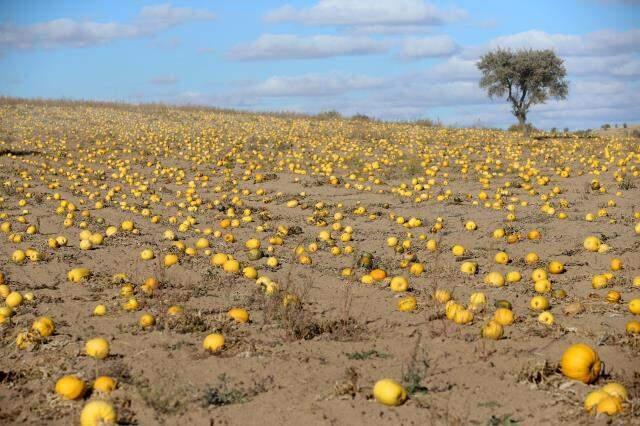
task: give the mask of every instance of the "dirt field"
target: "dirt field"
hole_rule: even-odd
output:
[[[634,229],[640,218],[640,146],[637,139],[608,138],[522,139],[516,134],[487,130],[456,130],[374,122],[240,114],[204,110],[7,103],[0,106],[0,221],[11,224],[0,233],[0,268],[11,291],[30,294],[0,326],[0,424],[77,425],[83,405],[98,399],[110,402],[122,424],[242,425],[505,424],[640,424],[640,335],[625,332],[628,321],[640,319],[629,311],[629,301],[640,296],[633,278],[640,275],[640,236]],[[594,384],[564,378],[558,367],[563,352],[573,343],[585,343],[595,349],[606,368]],[[586,394],[613,380],[624,384],[630,396],[617,416],[589,415],[582,406]],[[531,275],[536,268],[548,269],[551,260],[563,263],[564,272],[548,275],[552,289],[545,294],[555,321],[551,326],[540,322],[529,301],[537,295]],[[385,377],[402,383],[410,397],[397,408],[380,404],[372,397],[373,384]],[[481,330],[493,317],[498,302],[511,305],[516,320],[498,341],[481,337]],[[63,400],[54,389],[59,377],[73,374],[84,380],[88,389],[77,400]],[[448,319],[434,291],[445,290],[474,318],[464,325]],[[98,336],[109,340],[110,356],[96,360],[85,353],[85,342]],[[500,286],[484,283],[489,272],[519,271],[523,279]],[[43,315],[55,322],[55,333],[45,338],[29,330],[35,319]],[[225,337],[224,349],[213,354],[203,348],[204,337],[216,331]],[[110,376],[118,382],[110,394],[91,389],[97,376]],[[212,265],[216,252],[238,259],[240,270]],[[77,283],[67,280],[69,270],[79,267],[89,268],[91,276]],[[250,322],[238,323],[226,314],[234,306],[248,310]],[[582,247],[587,236],[596,236],[605,245],[599,254]],[[397,302],[413,295],[418,303],[415,311],[399,311]],[[105,237],[80,249],[82,230]],[[408,291],[392,291],[390,277],[407,278]],[[592,287],[593,276],[611,273],[602,289]],[[155,325],[143,328],[138,321],[145,312],[154,316]],[[477,274],[461,273],[463,262],[476,262]],[[508,254],[509,264],[497,264],[493,257],[502,250]],[[14,262],[14,251],[30,249],[25,260]],[[470,303],[471,294],[482,292],[487,303]],[[166,254],[177,254],[178,264],[164,266]],[[244,243],[257,238],[262,248],[250,251]],[[620,258],[623,268],[612,273],[609,262]],[[372,268],[385,271],[387,278],[375,281]],[[620,292],[620,302],[606,301],[610,291]],[[527,264],[525,255],[535,251],[540,260]],[[465,254],[454,256],[452,246],[463,245]],[[106,305],[106,315],[93,314],[98,304]],[[144,249],[152,249],[153,259],[140,258]],[[123,230],[123,221],[134,221],[134,230]],[[531,230],[539,230],[540,239],[529,239]],[[49,239],[66,236],[67,245]],[[142,285],[151,276],[159,285]],[[473,221],[478,229],[467,230],[467,221]],[[426,249],[432,239],[437,249]]]

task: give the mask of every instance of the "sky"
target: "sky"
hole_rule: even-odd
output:
[[[478,83],[480,76],[475,64],[482,54],[494,48],[552,49],[565,61],[569,83],[569,97],[532,107],[528,119],[538,128],[596,128],[605,123],[640,123],[640,0],[547,0],[527,1],[499,0],[436,1],[414,0],[320,0],[298,1],[246,0],[176,1],[166,4],[152,1],[0,0],[0,95],[31,98],[57,98],[203,105],[261,111],[289,111],[313,113],[334,109],[346,115],[360,113],[386,120],[436,119],[448,125],[506,127],[516,122],[505,99],[489,99]]]

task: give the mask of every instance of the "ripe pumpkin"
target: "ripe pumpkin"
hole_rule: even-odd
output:
[[[451,293],[447,290],[441,289],[437,289],[434,294],[434,299],[438,302],[443,304],[449,302],[451,299]]]
[[[87,268],[76,268],[71,270],[70,270],[67,275],[68,280],[72,282],[77,282],[75,283],[88,279],[91,275],[91,271]]]
[[[592,236],[590,236],[584,239],[583,245],[586,250],[593,252],[597,252],[600,247],[601,243],[601,241],[598,237]]]
[[[110,393],[116,388],[117,384],[116,380],[108,376],[101,376],[96,378],[93,385],[93,389],[100,392],[106,393]]]
[[[214,353],[219,351],[223,348],[225,343],[225,339],[223,335],[219,333],[212,333],[205,337],[203,344],[204,349]]]
[[[498,308],[495,312],[493,318],[494,321],[501,325],[509,325],[513,324],[514,320],[514,315],[512,310],[505,308]]]
[[[531,309],[538,311],[541,311],[549,309],[549,303],[547,298],[543,296],[536,296],[531,299],[530,304]]]
[[[74,400],[80,398],[84,394],[86,387],[85,382],[81,379],[76,376],[72,375],[62,376],[56,383],[55,388],[56,393],[64,399],[70,400]]]
[[[369,275],[376,281],[381,281],[385,279],[387,275],[385,271],[381,269],[373,269],[370,273]]]
[[[477,264],[474,262],[466,261],[461,264],[460,268],[461,272],[465,273],[469,275],[474,275],[477,271]]]
[[[392,278],[390,283],[390,287],[392,291],[397,292],[403,292],[408,290],[409,286],[408,280],[405,277],[401,276],[397,276],[393,278]]]
[[[636,334],[640,334],[640,323],[639,321],[631,320],[626,325],[626,330],[627,334],[631,334],[632,335]]]
[[[491,321],[483,327],[481,333],[482,337],[495,340],[499,340],[504,334],[503,326],[499,323],[495,321]]]
[[[239,323],[245,323],[249,321],[249,314],[245,309],[241,308],[233,308],[228,311],[228,317]]]
[[[597,353],[589,346],[583,343],[579,343],[571,346],[563,353],[561,361],[561,372],[567,377],[588,384],[592,383],[596,381],[601,371],[602,365]]]
[[[55,332],[55,325],[52,320],[48,317],[40,317],[36,319],[32,325],[32,330],[37,331],[40,336],[45,337],[49,336]]]
[[[458,310],[457,310],[454,316],[453,321],[457,324],[461,325],[463,324],[467,324],[473,321],[474,316],[472,311],[463,308]]]
[[[538,317],[538,321],[543,324],[550,326],[554,324],[554,317],[552,313],[548,311],[544,311],[540,313]]]
[[[80,418],[80,422],[81,426],[102,426],[115,425],[116,423],[117,415],[115,410],[111,404],[107,402],[99,400],[93,400],[85,405],[82,410]]]
[[[620,399],[616,397],[612,396],[606,396],[597,403],[596,408],[596,413],[601,414],[606,414],[612,416],[621,412],[622,410],[622,405]]]
[[[628,390],[621,384],[616,382],[612,382],[603,386],[601,389],[609,395],[617,397],[623,401],[629,400]]]
[[[86,342],[85,348],[87,355],[97,359],[102,359],[106,358],[109,354],[110,349],[109,344],[107,340],[103,338],[95,338]]]
[[[589,393],[585,398],[584,403],[584,407],[587,412],[592,412],[601,400],[605,398],[610,396],[609,394],[601,389],[599,389]]]
[[[403,404],[407,398],[407,393],[400,383],[392,379],[383,379],[376,382],[373,389],[373,394],[376,401],[384,405],[391,406],[398,406]]]

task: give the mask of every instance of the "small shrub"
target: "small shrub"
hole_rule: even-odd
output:
[[[246,401],[247,396],[246,392],[241,389],[231,387],[227,376],[224,373],[218,376],[219,385],[210,387],[205,390],[203,397],[203,407],[214,406],[221,406],[242,403]]]
[[[351,360],[366,360],[376,358],[389,358],[390,356],[389,354],[372,349],[367,351],[359,351],[355,352],[345,353],[346,357]]]

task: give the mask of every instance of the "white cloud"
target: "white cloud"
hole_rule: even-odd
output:
[[[378,24],[376,25],[361,25],[341,28],[342,32],[345,32],[349,34],[369,34],[394,35],[421,34],[431,32],[433,27],[422,25],[386,25]]]
[[[569,75],[574,76],[610,76],[622,78],[632,78],[640,76],[640,60],[632,54],[623,54],[622,55],[606,56],[577,56],[565,58],[565,64]]]
[[[207,11],[175,7],[168,5],[144,6],[137,17],[130,23],[125,24],[114,22],[102,23],[90,21],[78,21],[66,18],[57,19],[45,22],[22,26],[18,26],[10,24],[0,24],[0,46],[6,46],[25,49],[40,47],[48,48],[63,47],[86,47],[104,44],[115,40],[150,36],[167,29],[193,21],[208,21],[214,19],[214,15]]]
[[[228,57],[233,60],[244,61],[282,59],[308,59],[352,55],[365,55],[385,52],[388,48],[388,43],[364,37],[320,35],[306,37],[295,35],[263,34],[256,41],[236,46],[229,51]]]
[[[589,33],[584,35],[550,34],[543,31],[533,30],[495,38],[488,43],[484,45],[469,49],[467,53],[473,56],[478,56],[486,51],[500,47],[517,49],[521,48],[544,49],[554,49],[560,56],[578,56],[613,55],[640,51],[640,29],[633,29],[621,32],[606,30]]]
[[[427,25],[440,25],[466,17],[466,12],[461,9],[455,9],[444,11],[429,3],[422,0],[320,0],[313,6],[306,9],[297,9],[292,6],[288,5],[272,11],[265,16],[266,21],[271,23],[288,22],[296,22],[309,25],[363,26],[375,31],[376,28],[388,28],[394,26],[401,28],[406,26]]]
[[[317,74],[308,74],[297,76],[274,76],[248,89],[250,93],[259,96],[272,97],[331,96],[343,94],[350,91],[368,89],[379,87],[383,84],[384,80],[380,78],[375,78],[364,75],[344,74],[334,74],[325,75]]]
[[[409,38],[404,41],[401,52],[401,56],[406,59],[416,59],[449,56],[459,50],[459,47],[451,37],[446,35],[440,35],[442,36],[437,36],[422,38]]]
[[[480,77],[480,72],[477,68],[475,59],[467,59],[460,56],[452,56],[446,60],[432,66],[424,72],[424,76],[429,80],[446,81],[479,81]]]
[[[208,11],[204,10],[198,10],[190,8],[173,7],[169,4],[148,6],[142,8],[137,19],[139,27],[150,28],[157,27],[159,30],[171,27],[192,21],[207,21],[215,19],[215,15]]]
[[[150,83],[154,85],[159,85],[163,86],[172,85],[176,84],[178,82],[178,78],[174,75],[169,74],[171,75],[162,75],[156,76],[150,79],[149,82]]]

